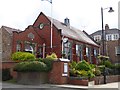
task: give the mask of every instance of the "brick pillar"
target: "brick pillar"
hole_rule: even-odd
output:
[[[53,68],[49,74],[49,83],[56,84],[66,84],[68,82],[69,72],[69,64],[68,66],[69,60],[67,59],[60,59],[58,60],[53,62]],[[67,61],[66,62],[66,60],[67,60]]]

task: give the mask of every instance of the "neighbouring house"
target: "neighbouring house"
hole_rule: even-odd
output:
[[[1,27],[0,34],[2,37],[2,43],[0,43],[0,44],[2,48],[0,52],[2,57],[2,61],[9,61],[12,53],[16,52],[17,51],[23,51],[30,52],[42,58],[46,57],[46,55],[51,53],[53,52],[57,54],[58,58],[66,58],[70,60],[78,61],[85,60],[91,63],[97,64],[98,63],[97,56],[99,52],[99,45],[94,42],[90,37],[80,30],[75,28],[70,25],[70,21],[67,17],[64,21],[64,23],[52,18],[45,15],[41,12],[33,24],[34,25],[30,25],[23,31],[16,29],[11,28],[4,26]],[[51,18],[53,23],[52,28],[52,35],[51,32]],[[51,34],[52,36],[52,47],[51,44]]]
[[[115,28],[111,29],[109,27],[107,23],[105,26],[104,35],[105,44],[104,42],[105,47],[105,51],[104,49],[105,55],[109,56],[111,62],[114,63],[120,63],[120,30]],[[100,53],[101,55],[103,50],[102,49],[103,44],[102,46],[102,30],[99,30],[91,34],[91,36],[94,40],[100,44]]]

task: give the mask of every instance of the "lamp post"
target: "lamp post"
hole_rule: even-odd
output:
[[[49,1],[47,2],[51,3],[51,23],[50,28],[51,26],[50,31],[50,38],[51,46],[50,44],[51,50],[52,52],[53,44],[52,46],[53,41],[52,43],[52,38],[53,30],[52,31],[53,27],[52,23],[53,25],[52,13],[52,0],[40,0],[43,1]]]
[[[109,12],[113,12],[115,11],[111,8],[113,7],[103,8],[101,6],[101,14],[102,26],[102,55],[105,56],[105,47],[104,43],[105,39],[104,41],[105,37],[104,38],[105,35],[104,27],[103,18],[103,10],[109,9],[108,13]],[[106,75],[105,66],[104,69],[103,73],[104,79],[104,84],[106,84]],[[105,62],[104,60],[103,62]]]

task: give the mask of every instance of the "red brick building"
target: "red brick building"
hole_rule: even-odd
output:
[[[97,63],[97,56],[99,48],[99,45],[98,45],[92,40],[83,32],[71,26],[69,22],[70,22],[68,18],[65,19],[64,23],[54,19],[52,19],[53,20],[52,35],[52,47],[51,49],[51,18],[47,16],[46,16],[41,12],[39,16],[37,18],[33,24],[33,25],[28,26],[24,31],[14,30],[13,30],[11,35],[12,37],[12,53],[18,51],[28,51],[35,54],[35,55],[39,54],[39,56],[44,58],[47,54],[49,54],[53,52],[56,53],[59,58],[63,57],[64,55],[64,58],[68,58],[70,60],[80,61],[81,60],[85,60],[92,63]],[[2,27],[1,29],[6,29],[9,31],[10,28],[6,27]]]
[[[109,60],[114,64],[116,63],[120,63],[120,30],[116,28],[114,28],[110,29],[108,24],[105,25],[104,36],[104,52],[106,56],[109,56]],[[103,55],[103,51],[102,36],[102,30],[99,30],[91,34],[91,36],[94,40],[100,44],[100,54]]]

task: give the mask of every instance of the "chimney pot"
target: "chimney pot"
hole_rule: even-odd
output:
[[[105,30],[109,30],[109,25],[107,23],[105,26]]]
[[[67,18],[64,19],[64,24],[67,24],[65,25],[70,26],[70,20]]]

